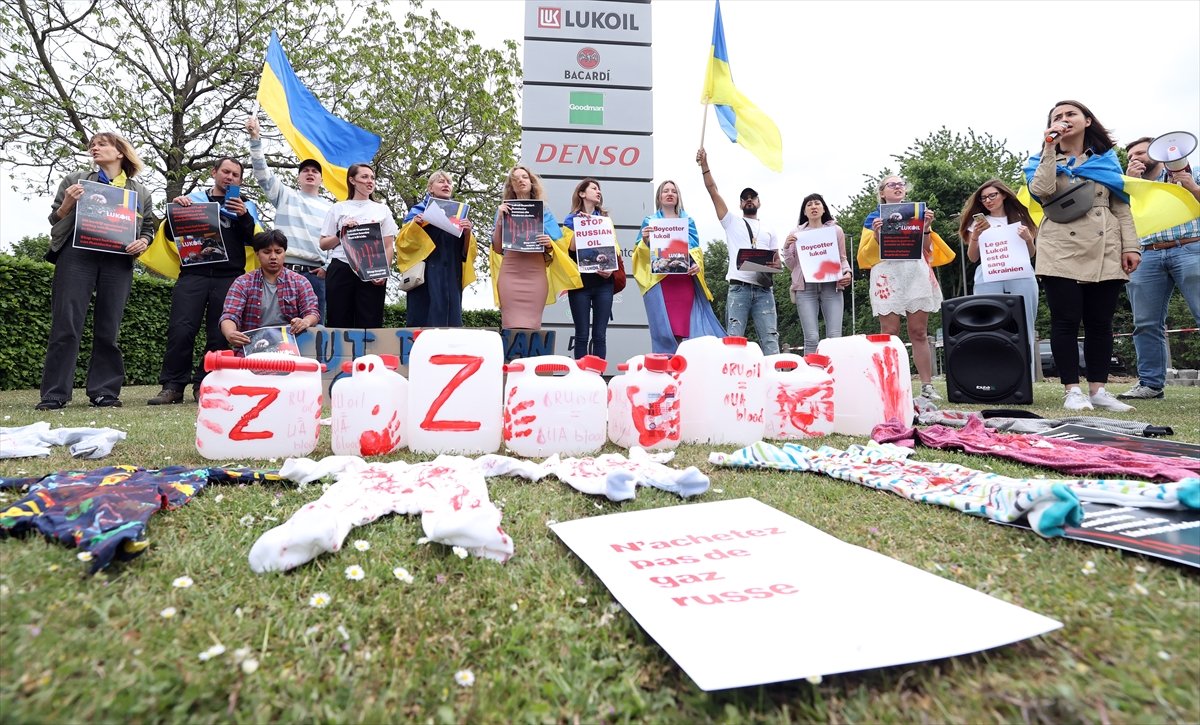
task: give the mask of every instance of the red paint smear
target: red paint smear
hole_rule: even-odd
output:
[[[230,431],[229,436],[230,440],[254,440],[269,439],[274,437],[274,432],[269,430],[261,431],[246,431],[245,428],[261,414],[263,410],[275,402],[281,393],[280,389],[274,388],[251,386],[235,386],[230,389],[231,395],[263,396],[255,405],[242,416]]]
[[[631,407],[632,421],[639,434],[639,442],[642,447],[649,447],[665,440],[679,440],[679,402],[676,388],[673,384],[663,389],[663,395],[657,400],[647,405],[638,405],[634,399],[640,388],[632,385],[627,387],[626,394]],[[647,420],[651,417],[658,419],[661,426],[652,430],[647,427]],[[670,400],[664,405],[663,400]]]
[[[481,422],[477,421],[433,420],[437,414],[452,394],[469,378],[482,367],[483,357],[470,355],[433,355],[430,359],[430,364],[441,365],[462,365],[462,367],[450,380],[432,403],[420,425],[423,430],[433,430],[462,432],[479,430],[482,426]]]
[[[880,353],[872,353],[872,360],[880,395],[884,404],[884,420],[905,420],[903,408],[903,396],[900,385],[901,375],[899,368],[899,354],[895,347],[888,346]]]
[[[809,437],[814,437],[821,434],[812,430],[811,426],[818,420],[833,421],[833,390],[831,382],[825,382],[812,387],[789,389],[781,386],[775,401],[779,406],[778,415],[785,425],[789,424],[795,429]]]
[[[821,263],[815,273],[814,278],[818,280],[824,279],[827,277],[838,277],[841,269],[840,263],[830,260],[826,260]]]
[[[371,415],[378,415],[380,410],[380,406],[378,404],[373,407],[371,411]]]
[[[400,421],[398,410],[393,415],[384,429],[379,431],[367,430],[360,435],[359,444],[361,455],[366,456],[382,455],[391,452],[400,445]]]
[[[199,423],[217,435],[224,435],[224,429],[214,421],[204,418],[199,419]]]
[[[520,417],[515,417],[534,405],[534,400],[524,400],[514,405],[514,398],[518,391],[518,387],[514,386],[510,392],[504,406],[503,425],[502,435],[505,441],[509,441],[515,438],[527,437],[532,434],[532,429],[528,427],[516,431],[513,426],[530,426],[536,419],[535,415],[528,415]]]
[[[226,390],[219,393],[210,389],[206,389],[200,399],[199,406],[204,409],[217,409],[231,412],[234,408],[232,404],[228,399],[228,391]]]

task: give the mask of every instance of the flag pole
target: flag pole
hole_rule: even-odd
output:
[[[706,132],[707,112],[709,108],[709,103],[705,102],[702,119],[702,130],[700,142],[700,148],[704,148],[704,143]]]

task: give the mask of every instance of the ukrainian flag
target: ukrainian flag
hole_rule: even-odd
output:
[[[280,129],[298,159],[313,158],[322,164],[324,186],[340,201],[348,198],[346,179],[348,167],[355,163],[370,163],[382,143],[380,137],[330,114],[296,76],[274,30],[272,32],[257,97],[261,106]]]
[[[701,102],[715,105],[719,123],[730,140],[743,146],[769,168],[777,172],[782,171],[782,143],[779,131],[773,121],[736,89],[732,77],[724,35],[720,4],[716,1],[711,50]]]

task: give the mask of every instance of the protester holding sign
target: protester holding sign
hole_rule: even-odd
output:
[[[351,194],[348,200],[335,203],[326,215],[321,231],[320,246],[322,250],[331,250],[326,276],[327,325],[331,327],[358,328],[362,329],[382,327],[387,277],[364,281],[352,267],[343,246],[346,230],[359,225],[379,224],[386,266],[391,267],[398,227],[389,208],[371,198],[376,183],[374,171],[369,164],[357,163],[350,166],[347,173],[347,184]]]
[[[1039,300],[1038,286],[1030,260],[1036,253],[1037,226],[1026,208],[1007,185],[997,179],[987,181],[968,197],[960,215],[959,236],[966,248],[967,258],[972,262],[981,262],[975,271],[973,294],[1019,294],[1024,300],[1026,321],[1031,343],[1035,336],[1035,321]],[[981,236],[989,229],[1000,229],[1014,224],[1018,225],[1016,232],[1023,246],[1008,253],[1008,245],[999,242],[981,245]]]
[[[493,280],[493,290],[501,315],[503,328],[514,330],[540,330],[545,306],[554,302],[559,292],[581,286],[582,280],[565,244],[559,249],[555,241],[565,239],[561,228],[549,209],[543,209],[543,229],[533,237],[541,246],[541,251],[524,252],[502,247],[503,227],[510,222],[510,206],[502,202],[497,212],[493,231],[492,252],[489,256]],[[517,166],[510,171],[503,188],[503,200],[545,200],[541,180],[524,166]]]
[[[1120,168],[1109,132],[1084,105],[1074,100],[1057,103],[1048,114],[1043,151],[1031,157],[1024,170],[1031,194],[1041,203],[1046,216],[1039,231],[1036,269],[1051,315],[1051,349],[1065,389],[1064,408],[1071,410],[1100,408],[1113,411],[1133,410],[1105,390],[1113,346],[1112,323],[1121,289],[1140,262],[1140,245],[1130,210]],[[1084,329],[1084,356],[1089,379],[1089,395],[1082,394],[1079,385],[1077,337],[1081,321]]]
[[[259,268],[236,279],[226,296],[220,321],[221,332],[231,346],[240,348],[251,342],[245,331],[258,328],[287,326],[292,335],[299,335],[320,321],[318,301],[310,283],[303,275],[286,268],[285,261],[288,245],[288,238],[278,229],[255,234],[252,245],[259,263]]]
[[[870,296],[873,314],[880,319],[881,333],[899,337],[901,316],[905,318],[914,361],[921,383],[921,396],[929,400],[940,399],[932,384],[932,355],[928,341],[928,314],[939,311],[943,299],[940,287],[931,265],[936,236],[931,227],[935,213],[927,208],[923,213],[924,227],[920,259],[879,259],[879,246],[875,246],[876,259],[864,259],[864,252],[869,249],[868,241],[876,241],[883,231],[884,221],[876,210],[864,219],[864,232],[858,259],[860,268],[870,268]],[[880,205],[905,202],[907,183],[898,176],[887,176],[878,183]]]
[[[583,237],[593,233],[590,227],[582,230],[576,226],[576,219],[581,216],[607,217],[607,213],[601,206],[602,194],[599,182],[592,178],[585,178],[576,186],[571,198],[571,209],[563,224],[575,234],[570,243],[571,253],[577,264],[591,260],[599,270],[594,272],[580,271],[583,287],[567,292],[575,331],[573,351],[576,360],[590,354],[603,358],[607,357],[606,334],[613,307],[615,264],[623,264],[617,255],[615,234],[602,235],[598,232],[612,230],[597,226],[595,233],[598,238],[604,236],[611,239],[611,252],[607,251],[610,245],[602,245],[600,253],[581,257],[581,249],[589,249]],[[596,256],[604,256],[602,261]]]
[[[633,259],[633,272],[643,297],[651,340],[652,353],[673,354],[682,340],[708,335],[725,337],[725,331],[713,312],[711,304],[712,295],[707,286],[704,275],[703,258],[694,221],[684,209],[680,191],[673,181],[668,180],[661,183],[656,192],[656,213],[643,219],[640,237],[634,248]],[[688,244],[691,263],[688,274],[655,274],[651,268],[650,234],[653,222],[659,219],[684,219],[688,226]]]
[[[818,311],[825,321],[827,338],[841,337],[844,303],[842,291],[851,284],[852,274],[848,261],[845,237],[842,229],[834,220],[822,196],[814,192],[803,199],[799,225],[785,238],[782,259],[791,271],[791,295],[797,311],[803,334],[804,354],[815,354],[819,340]]]
[[[453,181],[447,171],[434,171],[428,180],[426,197],[408,210],[397,243],[397,255],[402,269],[409,269],[416,263],[424,263],[424,283],[407,291],[407,326],[412,327],[462,327],[462,297],[469,269],[472,282],[475,247],[472,222],[466,217],[466,205],[451,201]],[[432,206],[440,210],[457,231],[457,235],[426,220],[424,213]],[[457,212],[461,215],[446,214],[442,203]]]
[[[122,405],[119,397],[125,375],[122,354],[117,342],[119,330],[132,285],[133,258],[145,251],[155,233],[148,190],[133,178],[142,168],[142,163],[128,141],[116,134],[106,132],[93,135],[87,148],[97,170],[73,172],[60,183],[49,217],[51,225],[51,242],[46,258],[55,264],[51,295],[51,322],[37,411],[63,408],[71,398],[81,335],[94,292],[93,340],[86,387],[92,406],[113,407]],[[136,195],[137,238],[124,247],[125,255],[75,248],[70,242],[75,230],[75,210],[84,193],[84,180],[124,189]]]
[[[146,402],[150,405],[177,404],[183,402],[183,389],[191,380],[193,397],[198,402],[200,384],[205,375],[202,358],[194,360],[194,344],[202,323],[205,331],[205,352],[229,349],[219,327],[219,318],[226,293],[235,279],[247,270],[247,251],[258,223],[257,205],[239,194],[245,168],[242,162],[230,156],[217,159],[210,173],[214,183],[209,191],[199,189],[173,200],[172,204],[185,207],[213,203],[218,205],[219,236],[222,241],[224,260],[205,264],[186,264],[179,258],[178,277],[173,290],[165,354],[159,378],[162,387],[159,393]],[[169,240],[179,237],[169,214],[157,233],[162,236],[164,252]],[[251,258],[250,267],[257,263]]]

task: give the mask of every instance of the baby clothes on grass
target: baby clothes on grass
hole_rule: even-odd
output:
[[[1049,468],[1075,476],[1116,476],[1152,480],[1179,481],[1200,476],[1200,461],[1181,457],[1167,458],[1123,450],[1112,447],[1028,434],[1014,434],[1000,433],[986,428],[980,419],[974,417],[960,430],[938,425],[913,430],[895,421],[877,425],[872,434],[874,441],[889,442],[915,438],[925,446],[940,449],[962,450],[969,453],[993,456]]]
[[[0,427],[0,458],[44,457],[49,456],[51,446],[68,445],[72,456],[78,458],[99,459],[108,455],[116,443],[126,438],[125,432],[110,428],[95,428],[87,427],[51,429],[50,424],[44,420],[29,425],[17,427]]]
[[[26,496],[0,512],[0,538],[35,530],[50,538],[92,554],[90,573],[98,572],[116,559],[124,560],[134,558],[149,546],[146,534],[147,521],[155,512],[180,508],[208,484],[281,480],[277,474],[242,468],[209,468],[193,469],[182,466],[150,469],[122,465],[83,471],[62,471],[43,477],[0,479],[0,488],[29,488]]]

